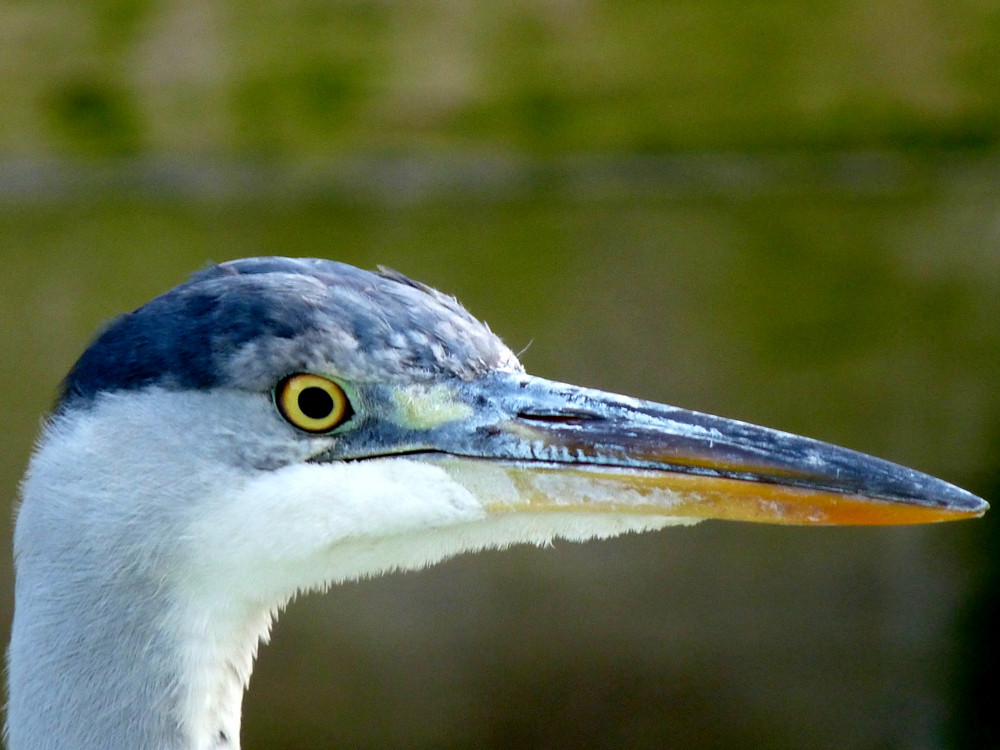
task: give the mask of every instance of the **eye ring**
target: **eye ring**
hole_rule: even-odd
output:
[[[275,388],[274,401],[283,418],[297,428],[310,433],[325,433],[342,424],[353,416],[354,411],[342,387],[327,378],[308,373],[297,373],[284,378]]]

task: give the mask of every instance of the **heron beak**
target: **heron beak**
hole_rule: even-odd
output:
[[[467,385],[461,401],[473,406],[472,413],[430,449],[451,475],[486,499],[491,513],[569,511],[625,513],[695,519],[713,518],[779,524],[842,525],[912,524],[980,517],[988,508],[986,501],[949,483],[890,462],[808,438],[719,417],[513,373],[495,373]]]

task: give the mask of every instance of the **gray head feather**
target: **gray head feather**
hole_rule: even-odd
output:
[[[319,371],[357,381],[454,377],[469,380],[496,368],[521,368],[513,354],[485,325],[475,319],[453,298],[386,268],[373,273],[325,259],[246,258],[213,266],[134,311],[114,319],[80,358],[63,383],[59,409],[80,405],[102,392],[141,388],[152,385],[169,388],[200,389],[223,386],[263,391],[292,371]]]

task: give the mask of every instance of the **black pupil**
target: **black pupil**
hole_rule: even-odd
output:
[[[333,399],[329,393],[323,389],[318,387],[310,387],[303,390],[298,397],[298,405],[303,414],[312,419],[322,419],[327,417],[334,411],[334,403]]]

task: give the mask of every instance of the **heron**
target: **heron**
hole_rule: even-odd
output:
[[[328,260],[265,257],[234,260],[206,268],[148,303],[109,322],[69,371],[25,473],[15,528],[15,611],[9,648],[6,737],[10,750],[233,750],[239,747],[241,705],[256,653],[278,613],[297,593],[392,571],[421,568],[463,552],[564,539],[582,541],[717,518],[783,524],[906,524],[976,517],[988,508],[984,500],[944,481],[858,452],[751,424],[531,376],[496,335],[449,296],[390,269],[368,271]]]

